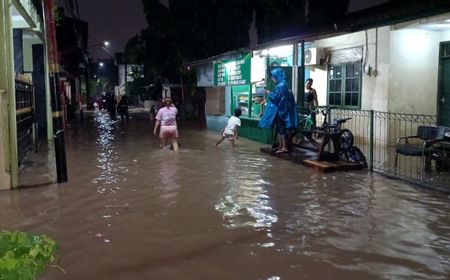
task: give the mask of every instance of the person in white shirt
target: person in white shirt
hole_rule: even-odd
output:
[[[177,143],[178,136],[178,132],[177,127],[176,118],[178,111],[176,107],[172,103],[171,98],[165,98],[165,105],[167,106],[160,108],[156,116],[156,120],[154,128],[154,135],[157,135],[158,128],[160,128],[159,136],[161,140],[161,148],[164,148],[169,140],[170,140],[174,151],[178,151],[178,141]]]
[[[217,146],[226,138],[229,140],[232,148],[234,147],[235,140],[237,139],[238,135],[237,130],[237,126],[241,126],[241,121],[239,118],[241,114],[242,113],[240,108],[236,108],[234,112],[234,116],[231,116],[227,123],[227,124],[223,130],[222,136],[220,140],[216,143],[216,147]]]

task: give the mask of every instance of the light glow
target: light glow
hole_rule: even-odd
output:
[[[293,49],[292,45],[285,45],[287,46],[283,46],[271,48],[269,50],[269,55],[272,57],[287,57],[292,56],[292,53]]]
[[[447,23],[442,23],[428,24],[422,26],[426,29],[436,30],[449,29],[450,29],[450,22],[445,22]]]

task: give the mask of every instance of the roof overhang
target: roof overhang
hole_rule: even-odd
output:
[[[43,26],[41,17],[38,14],[36,8],[31,0],[12,0],[12,27],[20,29],[27,29],[35,32],[42,40],[44,39],[43,32]]]

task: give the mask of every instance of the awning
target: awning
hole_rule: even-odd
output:
[[[37,33],[40,38],[43,39],[42,33],[43,34],[42,26],[43,26],[41,17],[39,16],[35,6],[34,5],[31,0],[12,0],[12,27],[20,29],[28,29],[33,31]]]

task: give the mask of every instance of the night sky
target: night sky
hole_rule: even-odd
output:
[[[125,45],[129,39],[139,33],[139,31],[146,27],[147,23],[143,11],[143,6],[141,0],[78,0],[79,5],[80,19],[89,23],[89,46],[100,43],[106,40],[110,42],[109,49],[111,53],[106,52],[100,47],[89,48],[90,56],[94,58],[107,58],[111,56],[116,52],[123,52]],[[349,7],[350,12],[385,2],[389,0],[350,0]],[[70,0],[57,0],[58,5],[65,7]],[[166,5],[167,0],[159,0]],[[71,9],[64,8],[67,11]],[[73,15],[65,13],[69,16]]]
[[[111,54],[101,49],[101,47],[96,47],[89,49],[90,56],[94,58],[107,58],[116,52],[123,52],[125,45],[129,39],[139,33],[147,24],[144,14],[141,0],[78,0],[79,5],[80,19],[89,23],[89,46],[100,43],[106,40],[110,42],[109,50],[111,51]]]

